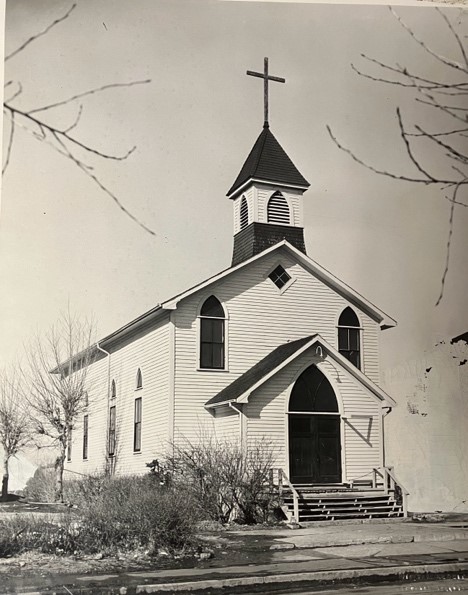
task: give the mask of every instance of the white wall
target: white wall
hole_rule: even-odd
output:
[[[337,322],[340,313],[349,303],[327,286],[320,282],[295,261],[288,252],[280,250],[264,257],[223,279],[209,289],[182,300],[174,314],[176,341],[175,393],[177,397],[175,407],[175,427],[180,434],[194,440],[207,424],[212,424],[212,416],[204,410],[204,403],[279,345],[287,341],[301,338],[318,332],[329,342],[337,348]],[[210,294],[215,294],[224,305],[229,318],[227,322],[227,339],[228,369],[224,371],[198,370],[199,345],[197,316],[201,305]],[[355,308],[363,327],[364,372],[374,381],[379,381],[378,354],[378,334],[380,330],[377,323]],[[295,280],[284,293],[280,293],[268,278],[269,272],[280,262]]]
[[[385,420],[387,458],[390,464],[394,464],[397,475],[410,493],[409,509],[413,511],[468,511],[468,345],[464,342],[452,344],[448,340],[422,355],[419,359],[404,363],[384,373],[384,386],[397,401],[398,405]]]
[[[168,415],[169,400],[169,352],[170,331],[167,316],[162,321],[158,322],[134,335],[132,340],[111,351],[110,362],[110,378],[115,380],[117,396],[109,405],[116,405],[117,433],[117,443],[115,461],[117,473],[147,473],[146,463],[160,456],[167,448],[169,440]],[[98,472],[104,470],[106,448],[108,417],[108,359],[105,357],[92,366],[90,377],[92,388],[90,394],[88,459],[83,461],[82,452],[83,437],[82,418],[77,423],[73,433],[72,461],[66,465],[68,470],[80,473]],[[137,397],[142,397],[142,427],[141,450],[138,454],[133,452],[134,412],[134,402]],[[136,376],[138,368],[142,370],[143,388],[136,391]]]

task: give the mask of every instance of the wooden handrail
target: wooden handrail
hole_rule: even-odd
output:
[[[299,495],[297,491],[292,484],[287,476],[284,472],[282,468],[277,468],[278,476],[278,489],[280,497],[282,496],[283,488],[283,482],[291,491],[293,498],[293,518],[295,523],[299,523]],[[274,470],[272,470],[272,477],[274,473]]]
[[[384,487],[385,491],[387,494],[391,492],[395,496],[397,488],[401,491],[402,499],[402,505],[404,517],[408,517],[407,502],[407,497],[409,494],[409,492],[397,478],[394,472],[394,467],[381,467],[379,468],[374,468],[373,470],[375,479],[378,474],[383,479]]]

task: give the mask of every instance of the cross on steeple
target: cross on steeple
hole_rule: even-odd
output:
[[[248,70],[246,73],[248,75],[258,77],[264,79],[264,127],[269,127],[268,116],[268,81],[273,81],[282,83],[286,82],[284,78],[277,77],[269,75],[268,70],[268,57],[264,57],[264,72],[260,73]]]

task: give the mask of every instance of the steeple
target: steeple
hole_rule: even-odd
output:
[[[234,220],[234,244],[232,266],[240,263],[285,239],[305,254],[302,195],[310,185],[296,167],[269,128],[268,115],[268,79],[285,83],[285,79],[268,76],[268,59],[265,57],[265,70],[264,74],[247,71],[247,74],[263,78],[265,82],[264,107],[264,127],[243,165],[236,179],[227,194],[228,198],[233,200]]]

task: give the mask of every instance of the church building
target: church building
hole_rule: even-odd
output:
[[[375,497],[387,516],[401,516],[405,511],[397,501],[402,492],[385,458],[384,439],[385,419],[396,403],[379,385],[379,344],[382,331],[397,325],[392,318],[307,255],[304,238],[303,211],[309,185],[268,126],[268,80],[285,81],[269,75],[265,59],[265,73],[249,73],[263,78],[265,87],[265,121],[261,131],[227,194],[233,209],[234,232],[232,262],[228,268],[160,304],[99,341],[95,346],[96,357],[89,374],[91,388],[89,411],[75,426],[65,469],[83,474],[101,471],[110,460],[116,473],[146,473],[149,460],[162,459],[172,443],[196,442],[209,436],[248,448],[262,439],[268,441],[275,451],[275,477],[292,491],[297,521],[299,502],[312,494],[337,499],[348,496],[366,503]]]

